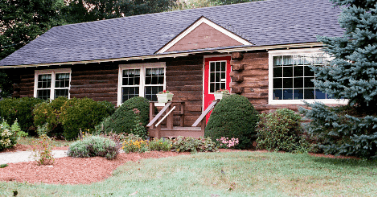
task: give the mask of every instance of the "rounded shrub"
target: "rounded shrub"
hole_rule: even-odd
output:
[[[58,137],[62,136],[63,131],[63,127],[61,122],[59,121],[59,117],[61,113],[62,109],[62,107],[68,99],[69,98],[63,97],[59,97],[49,102],[44,102],[37,105],[36,106],[33,111],[34,119],[34,125],[38,127],[38,126],[41,127],[47,123],[48,136],[52,137],[50,136]]]
[[[22,130],[27,132],[30,134],[35,134],[35,130],[33,117],[32,112],[35,106],[38,104],[43,102],[43,100],[41,99],[30,97],[25,97],[21,98],[6,98],[0,101],[0,117],[6,121],[10,123],[14,122],[17,118]]]
[[[83,139],[84,140],[79,140],[75,142],[70,145],[68,150],[67,155],[73,157],[93,157],[98,156],[105,157],[108,159],[115,159],[118,154],[118,149],[116,143],[112,140],[111,139],[98,136],[90,136]]]
[[[258,121],[258,113],[251,104],[246,97],[235,94],[224,97],[224,98],[217,104],[213,110],[205,130],[205,137],[210,137],[213,141],[217,142],[217,139],[221,139],[222,137],[233,138],[238,138],[239,144],[234,147],[237,148],[250,148],[252,143],[252,137],[256,135],[255,128]]]
[[[260,120],[257,126],[257,131],[258,135],[257,142],[257,149],[264,149],[271,150],[273,149],[277,151],[280,150],[290,152],[307,152],[310,145],[302,134],[301,121],[301,116],[293,111],[288,109],[283,109],[278,109],[272,113],[263,113],[259,115]]]
[[[64,130],[63,135],[67,140],[71,140],[77,138],[80,131],[91,132],[93,131],[95,126],[101,122],[104,118],[110,115],[109,111],[108,106],[101,103],[93,100],[89,98],[85,98],[81,99],[74,98],[65,102],[62,107],[61,115],[59,116],[59,120],[62,124]]]
[[[103,128],[106,133],[112,131],[118,133],[131,133],[139,136],[145,138],[147,134],[145,127],[149,120],[149,101],[142,97],[133,97],[122,104],[114,113],[110,118],[106,118],[103,122]]]

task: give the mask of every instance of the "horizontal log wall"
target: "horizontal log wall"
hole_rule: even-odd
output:
[[[117,104],[117,97],[118,75],[118,64],[112,63],[103,63],[99,64],[77,65],[72,67],[71,82],[70,97],[82,98],[87,97],[92,99],[96,101],[101,101],[105,100],[111,102],[115,105]]]
[[[184,126],[190,127],[201,114],[202,110],[203,84],[203,56],[199,55],[184,58],[178,58],[170,59],[166,60],[166,74],[167,90],[171,91],[174,94],[173,101],[185,101],[185,113]],[[174,119],[174,125],[179,125],[179,118],[177,115]]]
[[[27,97],[33,97],[34,95],[34,74],[35,72],[33,68],[21,68],[19,69],[8,69],[4,70],[7,74],[9,78],[13,81],[13,92],[12,97],[14,98]]]

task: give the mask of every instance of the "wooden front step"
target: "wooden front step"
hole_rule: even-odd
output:
[[[174,127],[171,129],[165,128],[161,128],[159,135],[158,136],[157,130],[156,128],[152,129],[148,129],[150,138],[151,137],[155,137],[159,138],[163,137],[168,138],[181,136],[186,137],[192,137],[197,138],[202,137],[204,136],[204,132],[202,131],[200,127]]]

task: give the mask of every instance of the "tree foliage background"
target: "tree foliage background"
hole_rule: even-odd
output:
[[[340,26],[345,29],[344,37],[318,37],[318,40],[325,44],[325,51],[335,58],[330,62],[330,66],[320,67],[312,67],[316,74],[315,86],[321,90],[331,94],[332,98],[339,99],[344,98],[348,99],[348,105],[340,107],[329,107],[320,103],[310,104],[311,110],[300,109],[309,118],[313,120],[309,125],[309,131],[317,136],[321,146],[325,153],[351,155],[367,158],[377,158],[377,83],[376,79],[377,73],[377,0],[330,0],[338,6],[342,6],[343,11],[339,19]]]

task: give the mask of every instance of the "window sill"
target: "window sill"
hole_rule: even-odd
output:
[[[319,102],[325,104],[335,104],[344,105],[348,104],[348,99],[313,99],[310,99],[306,100],[269,100],[269,105],[282,105],[289,104],[300,105],[304,105],[306,104],[302,101],[306,101],[306,102],[311,104],[315,102]]]

